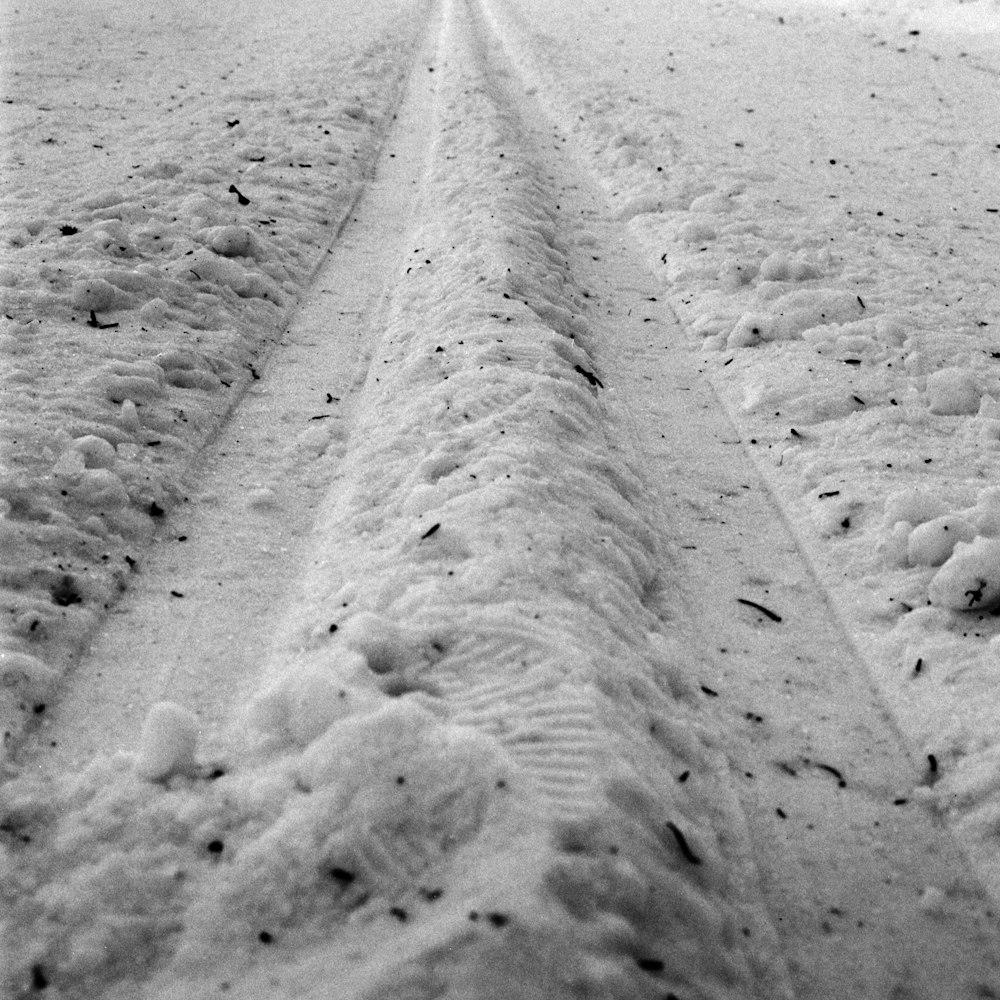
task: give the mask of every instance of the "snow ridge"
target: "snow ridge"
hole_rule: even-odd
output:
[[[702,998],[791,996],[767,918],[757,898],[744,825],[720,755],[700,721],[687,655],[664,630],[655,599],[664,559],[646,515],[647,491],[618,449],[591,354],[594,326],[569,268],[565,224],[518,113],[511,76],[474,5],[447,0],[431,71],[436,86],[434,139],[405,267],[392,284],[382,341],[374,346],[330,502],[319,518],[322,542],[253,704],[237,726],[229,759],[191,763],[188,719],[157,706],[135,772],[125,760],[101,758],[44,795],[28,781],[7,786],[2,803],[10,830],[45,841],[47,872],[32,866],[26,840],[6,931],[20,961],[8,980],[21,990],[39,968],[84,984],[89,997],[116,996],[127,959],[153,980],[135,994],[168,1000],[223,987],[232,998],[328,996],[333,968],[341,997],[660,997]],[[177,717],[180,752],[172,759],[160,726]],[[121,909],[132,914],[124,932],[112,928]]]
[[[30,24],[11,19],[10,65],[26,64],[9,79],[3,198],[5,242],[0,267],[0,349],[5,357],[0,441],[0,727],[3,757],[12,754],[25,727],[42,714],[84,641],[130,581],[164,516],[185,500],[183,476],[196,454],[256,378],[372,168],[404,77],[398,54],[413,48],[413,10],[400,15],[387,35],[367,27],[343,47],[301,47],[279,18],[259,22],[234,23],[220,77],[204,75],[219,37],[194,4],[161,30],[174,33],[175,63],[146,70],[181,82],[170,98],[128,79],[136,94],[111,115],[83,80],[73,94],[101,121],[100,135],[79,126],[79,109],[49,102],[36,80],[65,71],[51,53],[33,50]],[[94,72],[97,81],[125,72],[114,59],[143,47],[150,24],[114,0],[104,0],[99,11],[58,10],[66,34],[102,56]],[[53,136],[39,149],[37,127],[20,121],[39,103]],[[53,200],[40,203],[37,186],[44,175]],[[272,52],[266,68],[255,64],[262,45]],[[294,78],[289,107],[278,98]],[[327,31],[331,14],[317,14],[317,26]]]

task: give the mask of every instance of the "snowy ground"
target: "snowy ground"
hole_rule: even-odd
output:
[[[5,735],[0,807],[1,990],[12,997],[914,997],[1000,997],[1000,476],[1000,350],[997,282],[1000,216],[1000,8],[984,0],[578,4],[500,0],[265,4],[69,5],[40,0],[3,8],[0,527],[0,705]]]

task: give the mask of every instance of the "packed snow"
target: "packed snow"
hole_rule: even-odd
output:
[[[956,831],[985,887],[1000,899],[1000,718],[994,679],[1000,642],[1000,341],[995,341],[1000,213],[1000,9],[987,2],[789,2],[565,7],[519,0],[210,6],[179,0],[154,10],[109,0],[82,8],[41,0],[3,12],[2,353],[0,706],[6,767],[0,793],[1,988],[14,997],[674,997],[793,997],[795,980],[768,910],[710,690],[667,607],[678,539],[663,537],[656,488],[626,427],[627,391],[612,384],[613,330],[576,266],[603,255],[596,218],[568,217],[562,204],[588,204],[552,150],[574,149],[686,333],[683,349],[715,391],[908,742],[933,773],[911,796]],[[329,471],[312,516],[309,557],[221,731],[208,731],[198,706],[154,694],[133,727],[135,743],[57,768],[45,767],[46,722],[87,649],[185,505],[198,460],[276,359],[330,247],[346,232],[393,128],[422,142],[412,219],[360,355],[357,384],[293,438],[301,480]],[[246,492],[246,510],[283,517],[281,477]],[[932,921],[961,893],[928,884],[919,905]],[[1000,962],[993,979],[960,984],[966,995],[1000,996]],[[764,620],[782,620],[760,602],[741,600]]]
[[[563,114],[600,163],[607,192],[647,252],[729,412],[744,434],[858,643],[871,650],[870,664],[917,750],[942,765],[933,801],[962,830],[996,892],[1000,887],[996,832],[1000,717],[995,698],[1000,570],[997,557],[996,491],[1000,345],[990,331],[997,325],[1000,132],[995,83],[1000,66],[1000,10],[988,3],[739,5],[750,16],[688,16],[642,2],[630,5],[613,40],[629,56],[609,63],[603,56],[609,40],[593,30],[557,46],[558,18],[539,10],[507,25],[522,35],[525,71],[561,98]],[[737,47],[754,52],[754,59],[734,59]],[[832,62],[831,49],[850,55]]]

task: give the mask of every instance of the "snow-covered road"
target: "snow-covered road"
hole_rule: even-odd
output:
[[[19,997],[873,997],[1000,997],[1000,718],[993,686],[998,387],[992,386],[997,184],[996,60],[983,24],[959,38],[942,7],[837,12],[809,6],[631,4],[627,12],[492,0],[258,10],[179,5],[169,22],[102,0],[103,16],[6,14],[5,173],[3,521],[5,776],[0,792],[0,889],[5,991]],[[71,68],[65,24],[102,45]]]

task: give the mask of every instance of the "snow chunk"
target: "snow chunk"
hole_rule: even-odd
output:
[[[695,198],[688,207],[691,212],[718,214],[723,214],[731,212],[733,208],[732,200],[730,195],[720,191],[713,191]]]
[[[62,454],[53,466],[53,473],[60,481],[67,480],[73,483],[77,482],[86,468],[84,454],[70,447]]]
[[[813,264],[799,257],[791,257],[786,253],[778,251],[771,254],[761,262],[759,271],[761,279],[767,281],[801,281],[817,279],[821,277],[821,271]]]
[[[151,325],[163,323],[168,317],[169,306],[161,297],[154,297],[141,306],[138,313],[138,318],[142,323]]]
[[[332,727],[304,752],[296,769],[299,784],[314,793],[327,787],[352,797],[354,808],[363,815],[382,812],[386,800],[378,789],[405,783],[408,797],[399,801],[392,813],[392,826],[411,837],[422,837],[436,828],[447,831],[448,841],[461,840],[481,823],[489,801],[497,795],[497,780],[508,780],[512,761],[495,739],[464,726],[442,725],[433,711],[409,699],[394,699],[368,713],[348,718]]]
[[[930,413],[937,415],[964,415],[977,413],[980,406],[980,393],[974,377],[967,370],[953,367],[933,372],[927,378],[927,386]]]
[[[659,212],[663,210],[662,198],[658,193],[637,194],[627,200],[617,211],[614,217],[622,221],[627,221],[639,215]]]
[[[259,260],[267,259],[268,255],[253,232],[247,226],[225,225],[203,230],[197,234],[197,238],[217,254],[226,257],[247,257]]]
[[[251,706],[251,722],[261,731],[305,747],[322,734],[334,723],[353,713],[370,708],[378,696],[362,687],[368,670],[365,658],[354,650],[340,650],[332,663],[325,667],[315,666],[305,667],[282,679],[258,696]]]
[[[140,170],[140,174],[145,177],[151,179],[172,179],[181,173],[183,169],[181,165],[173,161],[157,160],[152,164]]]
[[[909,536],[913,529],[913,525],[905,521],[899,521],[892,525],[888,534],[877,542],[877,551],[888,566],[901,568],[909,565],[908,544]]]
[[[413,643],[409,642],[403,629],[388,619],[371,612],[363,612],[346,623],[341,630],[341,638],[348,646],[364,655],[371,671],[377,674],[389,673],[404,666],[414,658]]]
[[[115,258],[133,258],[139,256],[139,252],[124,225],[120,220],[107,220],[97,229],[87,234],[87,238],[90,244],[102,254]]]
[[[755,311],[743,314],[726,340],[726,346],[730,348],[747,347],[754,346],[766,340],[775,340],[779,339],[776,325],[769,314]]]
[[[9,650],[0,650],[0,687],[15,688],[21,697],[30,700],[36,700],[44,698],[58,676],[57,672],[32,655]]]
[[[835,290],[802,289],[786,293],[762,308],[747,312],[739,320],[728,337],[727,346],[731,348],[753,346],[761,342],[799,339],[804,332],[813,328],[836,323],[846,323],[857,318],[860,308],[855,295]]]
[[[79,439],[59,457],[53,467],[53,474],[62,488],[84,503],[106,510],[119,510],[128,504],[129,496],[120,477],[110,469],[115,464],[117,457],[114,447],[104,439],[92,435]]]
[[[938,571],[929,585],[929,596],[933,604],[956,610],[989,610],[1000,604],[1000,540],[978,537],[970,543],[959,543],[951,556]]]
[[[945,515],[949,511],[944,502],[936,495],[927,490],[908,488],[891,494],[886,503],[884,523],[890,528],[900,522],[908,522],[912,525],[917,525]]]
[[[110,401],[122,403],[126,400],[132,400],[139,403],[147,403],[162,397],[166,395],[161,382],[144,376],[134,375],[117,375],[112,373],[104,376],[100,379],[105,395]]]
[[[135,433],[141,429],[141,424],[136,405],[131,399],[127,399],[122,402],[119,418],[119,423],[124,430]]]
[[[744,412],[763,412],[779,410],[788,418],[800,423],[813,424],[832,419],[840,419],[859,409],[859,405],[846,393],[837,387],[824,385],[811,373],[804,376],[792,374],[785,378],[776,378],[770,381],[746,385],[742,407]]]
[[[103,278],[95,277],[88,279],[77,280],[72,284],[72,306],[81,310],[101,312],[131,308],[134,304],[131,296]]]
[[[735,291],[751,282],[758,274],[758,267],[752,262],[741,260],[729,260],[720,267],[718,277],[721,288],[726,291]]]
[[[258,298],[267,299],[280,305],[283,297],[276,283],[264,275],[248,271],[231,257],[222,256],[206,247],[184,258],[182,263],[176,265],[180,277],[211,283],[229,288],[242,298]]]
[[[95,468],[112,469],[116,461],[116,454],[114,446],[104,438],[93,435],[86,435],[73,440],[72,448],[83,456],[86,468]]]
[[[978,415],[985,420],[1000,420],[1000,403],[990,393],[983,393],[978,411]]]
[[[950,557],[957,543],[962,542],[971,542],[976,536],[976,530],[968,521],[960,517],[946,515],[931,520],[919,525],[910,532],[907,542],[907,558],[910,566],[940,566]]]
[[[967,513],[977,529],[978,534],[990,537],[1000,537],[1000,487],[988,487],[980,492],[975,507]]]
[[[172,702],[159,702],[150,707],[141,732],[135,766],[136,774],[149,781],[164,780],[175,774],[190,773],[194,769],[200,723],[192,712]]]
[[[870,317],[843,323],[826,324],[805,330],[802,334],[802,338],[820,353],[831,350],[847,353],[861,354],[880,345],[901,346],[905,340],[905,332],[899,323],[894,320],[883,317]]]
[[[110,364],[109,370],[97,376],[97,383],[108,399],[119,404],[129,399],[138,404],[148,403],[165,396],[165,374],[162,368],[155,363],[139,361],[134,362],[116,361]]]
[[[73,496],[82,502],[105,511],[121,510],[129,504],[129,496],[120,477],[108,469],[86,469],[72,488]]]
[[[677,231],[676,237],[678,241],[689,243],[699,243],[712,241],[717,238],[717,230],[708,220],[692,219],[682,224]]]
[[[323,739],[315,741],[303,755],[298,769],[300,781],[311,790],[343,780],[347,774],[355,781],[362,775],[377,772],[389,761],[397,761],[403,766],[422,741],[423,733],[437,722],[432,713],[413,702],[396,700],[387,703],[373,713],[351,717],[329,731]]]
[[[130,199],[128,194],[123,189],[108,189],[83,200],[81,204],[85,208],[97,211],[115,207],[127,203]]]
[[[323,455],[329,446],[333,436],[334,428],[328,424],[314,424],[300,433],[296,440],[296,447],[309,456],[317,458]]]

